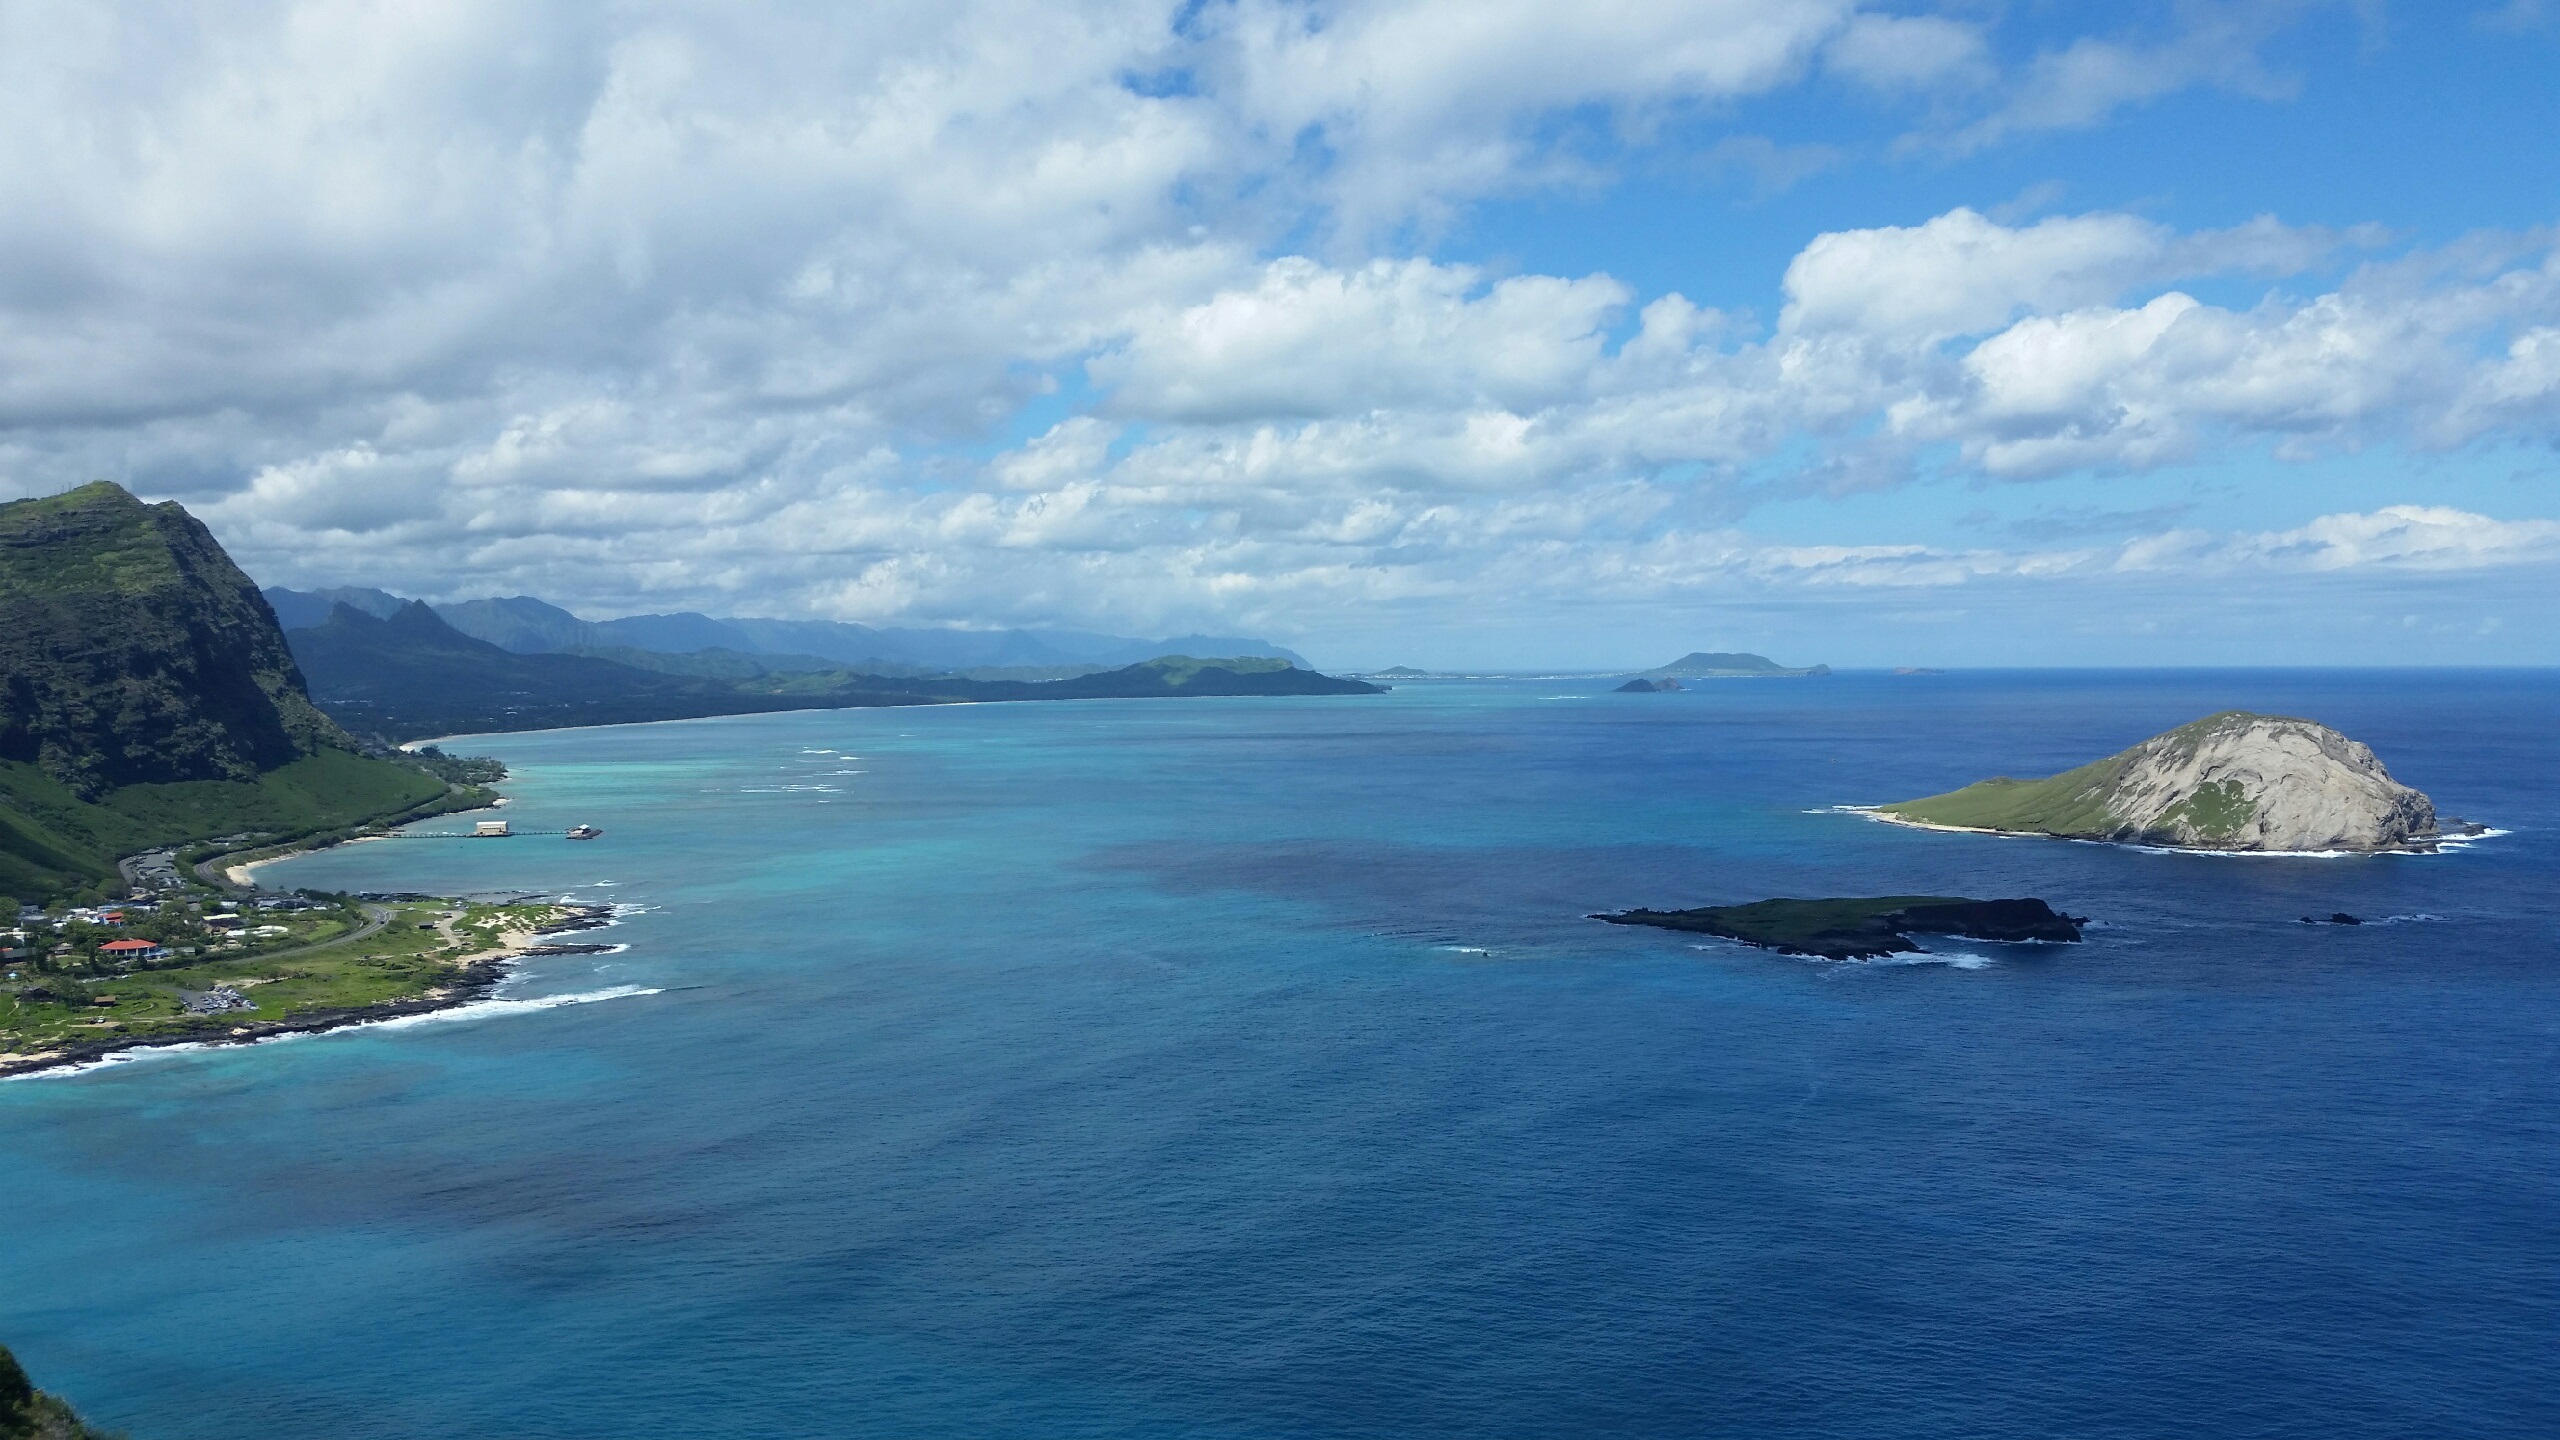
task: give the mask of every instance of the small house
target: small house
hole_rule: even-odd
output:
[[[488,820],[475,823],[473,834],[475,838],[493,838],[506,837],[510,835],[509,822],[502,820]]]
[[[123,964],[139,963],[166,958],[168,952],[163,946],[151,941],[139,939],[123,939],[109,942],[98,948],[100,957],[114,963]]]

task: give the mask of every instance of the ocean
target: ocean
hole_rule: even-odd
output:
[[[481,1440],[504,1437],[2541,1436],[2560,1434],[2560,673],[2204,671],[1851,674],[1616,696],[1603,681],[1414,682],[1381,697],[1086,702],[818,712],[480,738],[451,748],[506,759],[516,839],[348,846],[265,872],[284,886],[538,892],[620,905],[616,953],[535,960],[496,1002],[442,1018],[0,1083],[0,1334],[44,1385],[140,1440]],[[2238,858],[1917,832],[1833,809],[2065,768],[2225,707],[2310,715],[2365,741],[2443,810],[2506,832],[2436,856]],[[1891,892],[2040,897],[2095,922],[2076,947],[1939,942],[1900,963],[1825,963],[1584,918],[1601,909]]]

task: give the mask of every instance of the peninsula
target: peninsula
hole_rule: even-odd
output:
[[[2103,759],[2042,780],[1995,777],[1945,794],[1880,806],[1872,812],[1879,819],[1934,828],[2117,842],[2212,851],[2290,853],[2428,850],[2442,837],[2430,797],[2394,781],[2369,748],[2316,721],[2228,710],[2182,726]]]
[[[0,972],[0,1077],[77,1065],[133,1049],[185,1044],[238,1044],[290,1034],[319,1032],[451,1008],[487,999],[521,957],[596,948],[552,943],[547,937],[608,924],[609,907],[547,903],[477,903],[413,896],[376,899],[298,896],[213,904],[167,899],[27,917],[17,933],[35,935],[30,957]]]
[[[1922,950],[1909,936],[1923,934],[2002,942],[2078,942],[2084,919],[2061,914],[2039,899],[1978,900],[1939,896],[1891,896],[1862,898],[1774,899],[1749,904],[1666,911],[1639,909],[1591,916],[1610,924],[1642,926],[1706,934],[1788,954],[1809,955],[1832,960],[1862,960]]]

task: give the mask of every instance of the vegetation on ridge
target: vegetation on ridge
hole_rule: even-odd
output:
[[[65,1401],[35,1389],[19,1362],[5,1346],[0,1346],[0,1440],[115,1440],[111,1435],[85,1424]]]
[[[2073,837],[2113,834],[2126,824],[2115,805],[2116,793],[2147,746],[2158,745],[2179,757],[2190,757],[2207,736],[2237,721],[2268,718],[2241,711],[2221,711],[2109,756],[2041,780],[1998,776],[1943,794],[1880,806],[1878,811],[1932,825]],[[2206,785],[2188,802],[2200,830],[2219,835],[2235,834],[2255,813],[2250,801],[2238,784],[2226,781]]]
[[[268,604],[202,525],[176,504],[146,505],[116,485],[101,481],[60,495],[0,504],[0,893],[27,900],[103,891],[114,884],[118,857],[250,831],[278,840],[456,805],[485,803],[485,792],[457,791],[417,767],[372,759],[313,703]]]
[[[33,763],[87,801],[121,785],[213,779],[243,781],[324,747],[354,748],[348,738],[312,706],[269,608],[204,527],[175,503],[148,507],[114,484],[98,482],[61,495],[0,505],[0,717],[0,760]]]
[[[845,708],[957,702],[1202,695],[1374,694],[1379,687],[1295,668],[1283,658],[1166,656],[1111,670],[1046,680],[984,679],[934,673],[879,674],[847,669],[739,673],[746,658],[704,653],[691,674],[641,668],[593,655],[519,653],[461,633],[424,603],[412,603],[384,619],[341,604],[323,625],[287,633],[319,704],[352,729],[402,739],[449,733],[510,731],[816,708]]]

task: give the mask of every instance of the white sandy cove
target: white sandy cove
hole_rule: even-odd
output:
[[[276,855],[227,867],[223,873],[233,885],[245,888],[255,888],[254,872],[262,867],[313,854],[331,846],[290,850]],[[351,845],[395,838],[388,834],[351,837],[335,844],[339,845]]]

